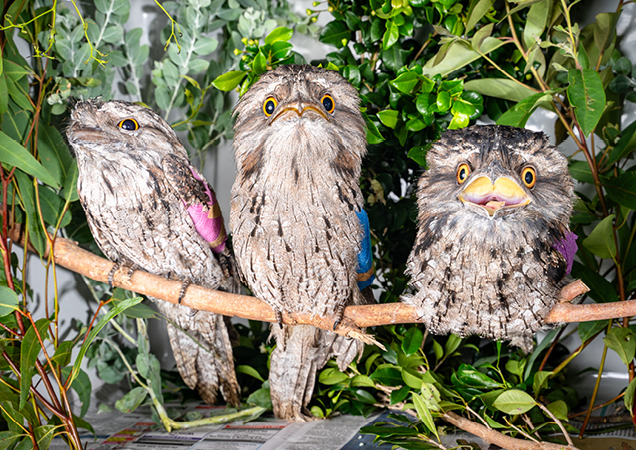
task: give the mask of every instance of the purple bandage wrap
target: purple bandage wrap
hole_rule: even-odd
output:
[[[188,207],[187,210],[194,223],[195,228],[200,235],[210,244],[211,250],[215,253],[221,253],[225,248],[227,238],[224,227],[223,220],[219,206],[214,194],[209,188],[207,183],[192,169],[192,173],[195,178],[203,183],[205,191],[209,199],[208,205],[199,204],[195,204]]]
[[[576,242],[578,236],[572,232],[568,232],[563,239],[553,244],[553,247],[561,253],[565,259],[567,263],[566,275],[570,273],[573,265],[574,257],[578,249]]]

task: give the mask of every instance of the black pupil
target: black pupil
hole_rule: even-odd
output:
[[[275,108],[275,104],[273,100],[268,100],[265,105],[265,110],[268,115],[269,115],[273,114]]]
[[[462,182],[466,177],[466,170],[465,168],[461,168],[460,170],[459,177]]]
[[[130,119],[125,119],[121,124],[121,128],[129,131],[133,131],[137,129],[136,125],[134,121]]]
[[[327,111],[332,111],[334,107],[334,105],[332,99],[329,97],[324,97],[322,101],[323,105]]]
[[[533,173],[531,171],[527,171],[524,178],[526,183],[528,185],[533,183],[534,177]]]

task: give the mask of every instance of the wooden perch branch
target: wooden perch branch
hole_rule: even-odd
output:
[[[452,412],[447,412],[442,415],[442,419],[450,423],[463,430],[473,434],[483,439],[487,442],[498,446],[505,449],[526,450],[577,450],[575,446],[557,444],[546,442],[536,442],[514,438],[503,434],[495,430],[462,417]]]
[[[271,307],[257,298],[208,289],[197,285],[190,285],[181,303],[192,308],[220,314],[267,322],[276,322],[276,317]],[[372,337],[362,332],[362,328],[382,325],[404,323],[417,323],[419,318],[415,308],[402,303],[347,306],[343,319],[335,331],[339,334],[360,339],[368,343],[376,343]],[[636,315],[636,300],[599,304],[574,305],[570,303],[573,299],[589,290],[581,281],[577,280],[562,289],[560,301],[553,309],[546,319],[546,323],[577,322],[624,317]],[[82,249],[70,240],[58,237],[55,241],[54,254],[56,264],[97,281],[105,282],[114,263]],[[181,285],[180,281],[172,281],[137,269],[129,279],[121,270],[115,274],[114,284],[125,289],[173,303],[177,303]],[[333,330],[333,319],[297,313],[283,313],[283,324],[309,324],[327,330]],[[23,245],[19,230],[13,228],[11,236],[14,242]]]

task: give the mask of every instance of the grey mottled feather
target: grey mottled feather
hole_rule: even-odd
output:
[[[412,278],[411,284],[417,291],[416,295],[404,297],[404,301],[416,307],[428,329],[435,334],[453,333],[462,336],[475,334],[493,339],[505,339],[527,351],[532,349],[532,334],[544,325],[544,319],[557,300],[560,283],[565,275],[565,259],[551,246],[567,234],[573,199],[573,184],[568,172],[567,161],[542,133],[504,126],[475,126],[466,129],[446,132],[427,154],[428,170],[421,176],[417,197],[419,212],[419,226],[414,247],[408,261],[407,272]],[[483,208],[461,202],[457,197],[473,178],[485,174],[493,180],[500,176],[507,176],[517,182],[531,199],[528,205],[508,210],[500,210],[491,218]],[[537,181],[533,189],[528,189],[521,180],[522,169],[530,165],[536,169]],[[459,184],[456,177],[457,169],[463,163],[469,164],[471,172],[464,185]]]
[[[89,226],[97,243],[110,260],[126,264],[134,264],[151,273],[191,282],[215,289],[237,292],[239,287],[236,278],[227,275],[205,241],[195,229],[186,207],[196,201],[196,193],[203,189],[202,183],[193,177],[186,151],[169,125],[151,110],[134,104],[118,101],[102,102],[94,100],[78,103],[72,114],[67,136],[76,156],[79,170],[78,190],[81,203],[86,213]],[[234,371],[233,356],[227,329],[222,316],[202,311],[196,313],[188,307],[157,301],[157,305],[162,314],[176,325],[167,324],[170,340],[180,374],[188,386],[197,390],[207,403],[215,403],[219,388],[228,403],[235,405],[240,403],[239,388]],[[138,121],[139,130],[130,131],[117,127],[121,121],[129,118]]]
[[[309,313],[323,317],[335,317],[339,306],[364,302],[357,285],[356,267],[362,232],[356,213],[362,209],[363,200],[358,183],[361,160],[366,152],[366,138],[356,90],[337,73],[308,66],[283,66],[266,74],[242,97],[235,110],[236,118],[234,145],[239,175],[233,185],[230,224],[238,266],[251,290],[278,311]],[[290,420],[304,420],[309,417],[306,408],[313,390],[316,372],[335,354],[344,369],[362,349],[361,343],[309,326],[271,326],[278,345],[271,357],[270,384],[275,415]],[[269,118],[263,111],[264,101],[273,96],[277,102],[276,111]],[[335,110],[329,114],[320,102],[327,92],[334,98]],[[292,107],[305,112],[300,116]]]

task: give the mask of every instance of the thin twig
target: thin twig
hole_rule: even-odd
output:
[[[545,413],[558,425],[562,432],[568,444],[568,445],[572,446],[574,445],[569,435],[563,425],[561,421],[557,419],[554,415],[549,409],[539,402],[537,402],[537,404],[541,410]]]

